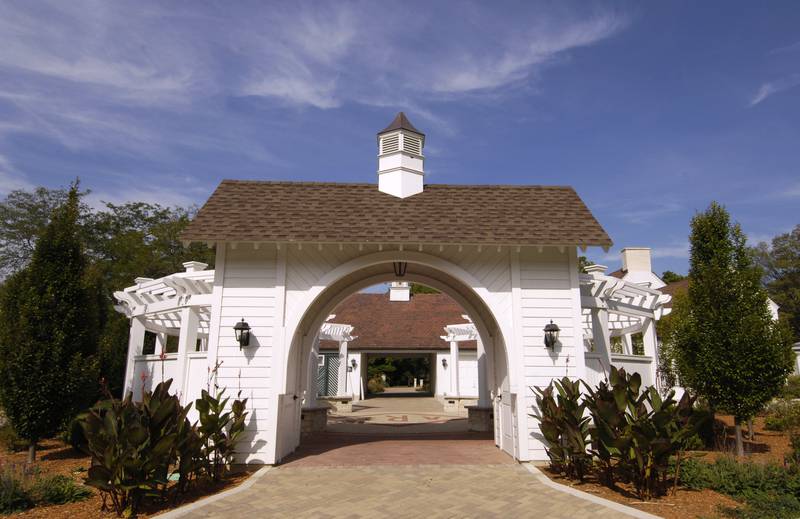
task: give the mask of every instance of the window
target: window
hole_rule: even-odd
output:
[[[157,334],[153,332],[149,331],[145,331],[143,343],[142,354],[145,355],[151,355],[155,353],[156,344],[157,340]]]

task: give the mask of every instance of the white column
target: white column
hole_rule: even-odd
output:
[[[608,312],[604,309],[591,308],[592,329],[595,351],[600,354],[600,358],[604,372],[607,377],[610,372],[611,360],[611,354],[610,333],[608,323]]]
[[[480,407],[488,407],[492,405],[487,382],[487,357],[484,345],[479,336],[476,341],[477,343],[477,358],[478,380],[478,400],[477,405]]]
[[[339,362],[337,388],[337,395],[340,396],[350,395],[347,386],[347,374],[348,352],[348,341],[340,341],[339,346]]]
[[[156,334],[156,341],[154,353],[160,355],[161,353],[166,351],[167,343],[167,333],[161,332]]]
[[[134,390],[137,381],[133,380],[135,371],[135,356],[140,355],[142,351],[145,332],[144,318],[140,317],[132,317],[130,323],[129,342],[127,356],[123,394],[123,399],[130,392]]]
[[[460,397],[459,378],[459,356],[458,341],[450,341],[450,359],[448,369],[450,369],[450,377],[451,391],[449,396]]]
[[[653,319],[644,319],[642,335],[643,341],[644,355],[652,358],[649,368],[652,382],[653,385],[660,386],[657,379],[658,357],[658,351],[657,338]]]
[[[181,325],[178,346],[178,356],[177,363],[176,378],[173,382],[171,389],[180,395],[181,402],[185,404],[188,398],[187,391],[188,384],[186,371],[188,366],[187,355],[195,350],[198,333],[199,321],[199,314],[196,308],[188,307],[181,310]],[[191,395],[192,399],[199,395]]]
[[[306,396],[304,404],[304,407],[309,408],[316,407],[317,403],[318,386],[319,342],[319,335],[318,333],[312,344],[312,348],[309,355],[308,370],[308,376]]]

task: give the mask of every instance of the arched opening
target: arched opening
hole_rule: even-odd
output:
[[[328,318],[345,299],[367,287],[399,280],[420,284],[437,290],[451,298],[471,320],[484,353],[481,365],[484,372],[487,395],[485,401],[492,410],[494,426],[487,436],[498,447],[513,457],[516,453],[514,426],[515,420],[513,402],[503,396],[508,395],[510,382],[505,339],[497,318],[485,296],[479,295],[477,288],[457,276],[457,272],[449,272],[444,268],[426,263],[420,256],[411,261],[399,262],[390,258],[351,270],[321,289],[308,304],[293,330],[286,329],[287,338],[291,332],[291,346],[287,354],[284,391],[278,402],[276,445],[277,460],[283,459],[301,443],[301,419],[303,404],[308,397],[309,378],[315,375],[309,366],[318,332]],[[358,369],[365,369],[359,362]]]

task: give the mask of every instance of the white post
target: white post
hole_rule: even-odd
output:
[[[628,355],[632,355],[633,353],[632,337],[631,334],[624,334],[622,337],[622,353]]]
[[[347,378],[348,345],[348,341],[340,341],[339,346],[339,362],[337,386],[337,396],[343,396],[348,395],[346,384]]]
[[[491,402],[487,382],[487,360],[485,348],[479,336],[476,340],[477,344],[477,357],[478,379],[478,407],[487,407],[491,406]]]
[[[195,351],[199,325],[199,314],[196,308],[187,307],[181,310],[181,324],[178,347],[178,354],[176,375],[176,379],[172,387],[178,393],[182,403],[185,403],[188,397],[187,393],[188,379],[186,372],[188,365],[188,353]],[[199,395],[191,395],[192,399]]]
[[[312,344],[312,348],[309,356],[307,390],[305,401],[305,408],[313,408],[317,406],[319,358],[319,334],[317,334]]]
[[[458,397],[460,396],[459,380],[459,355],[458,342],[450,340],[450,367],[449,365],[450,372],[451,396]]]
[[[156,342],[154,354],[160,354],[166,352],[167,342],[167,334],[163,332],[159,332],[161,333],[156,334]]]
[[[644,319],[642,335],[643,341],[644,355],[652,358],[649,368],[651,376],[652,384],[659,386],[657,377],[658,361],[658,349],[656,333],[655,333],[654,319]]]
[[[596,350],[600,355],[601,365],[607,377],[610,372],[611,360],[611,354],[610,333],[608,323],[608,312],[604,309],[591,308],[592,329],[594,345]]]
[[[133,317],[130,322],[129,343],[127,357],[124,383],[123,398],[130,392],[134,391],[136,382],[137,381],[133,380],[135,371],[135,357],[141,354],[144,340],[145,330],[144,318],[140,317]]]

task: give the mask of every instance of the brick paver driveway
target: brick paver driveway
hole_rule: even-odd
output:
[[[246,489],[190,511],[185,517],[221,518],[228,519],[272,517],[279,518],[464,518],[468,517],[539,518],[621,518],[626,514],[551,488],[496,448],[491,439],[474,434],[416,435],[413,440],[407,437],[354,437],[350,435],[325,434],[313,440],[305,440],[299,451],[284,464],[271,470]]]

